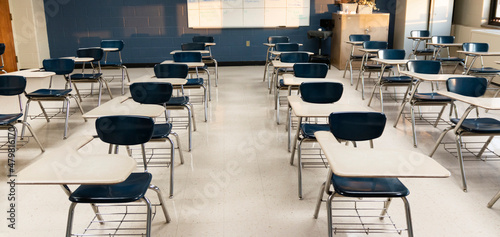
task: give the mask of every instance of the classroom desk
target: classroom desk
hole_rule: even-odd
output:
[[[292,95],[287,97],[289,105],[289,110],[288,131],[288,145],[290,151],[291,137],[291,116],[292,110],[294,115],[298,117],[299,121],[298,122],[297,131],[293,143],[290,163],[293,164],[294,157],[297,143],[300,133],[300,127],[302,123],[303,118],[326,118],[333,112],[363,111],[372,111],[365,106],[354,104],[343,104],[339,103],[323,104],[311,103],[305,102],[297,95]]]
[[[270,53],[273,52],[273,47],[274,49],[275,44],[271,43],[263,43],[263,45],[268,47],[267,50],[266,55],[265,72],[264,70],[263,82],[265,81],[268,73],[268,67],[270,64]],[[303,46],[304,45],[299,43],[299,46]],[[270,87],[270,84],[269,85]]]
[[[290,96],[292,88],[300,86],[301,83],[306,82],[333,82],[342,83],[341,81],[332,79],[320,78],[298,78],[296,77],[292,74],[284,74],[283,77],[283,85],[288,88],[288,94],[286,95]],[[279,89],[277,89],[275,93],[275,102],[276,116],[277,122],[279,125],[279,106],[280,108],[279,99]],[[288,116],[287,119],[291,119]]]
[[[352,58],[354,55],[354,54],[356,47],[362,46],[364,42],[365,41],[346,41],[346,43],[351,45],[351,48],[348,61],[347,61],[345,69],[346,69],[347,65],[347,63],[349,63],[350,73],[351,85],[353,85],[352,67]],[[344,72],[344,76],[342,77],[346,78],[345,77],[346,70]]]
[[[204,62],[176,62],[172,60],[166,60],[160,63],[163,64],[186,64],[191,69],[196,69],[197,77],[198,75],[198,68],[202,68],[206,65],[205,64]],[[208,79],[207,78],[208,83],[208,87],[209,101],[211,101],[211,89],[210,74],[208,70],[209,69],[202,69],[206,71]]]
[[[60,57],[63,59],[73,59],[75,63],[82,63],[89,62],[94,60],[94,58],[88,57],[78,57],[70,56],[68,57]]]
[[[381,89],[383,75],[385,70],[388,65],[397,67],[397,71],[399,74],[400,70],[400,65],[404,65],[410,60],[406,59],[398,60],[388,59],[372,58],[371,60],[376,62],[382,65],[381,68],[380,76],[379,76],[378,80],[373,88],[369,101],[367,106],[370,106],[371,103],[375,93],[377,86],[379,87],[379,91],[381,104],[381,111],[384,112],[383,107],[384,109],[383,102],[383,96],[382,87]]]
[[[40,71],[40,69],[27,69],[29,70],[26,70],[11,72],[1,75],[11,75],[22,76],[26,78],[27,79],[34,79],[28,81],[26,87],[26,91],[33,91],[47,86],[48,85],[42,86],[43,80],[41,80],[41,79],[50,77],[55,75],[55,72]]]
[[[362,98],[364,101],[364,69],[365,63],[368,59],[370,54],[376,54],[381,49],[368,49],[362,48],[358,50],[362,52],[363,52],[361,64],[360,68],[360,72],[358,76],[358,80],[356,84],[356,88],[355,89],[357,90],[359,85],[360,79],[362,83]]]
[[[458,123],[445,130],[446,131],[453,129],[454,133],[457,134],[463,122],[467,117],[471,111],[477,108],[482,108],[488,110],[500,110],[500,98],[480,97],[473,97],[465,96],[455,93],[447,91],[438,91],[437,93],[450,98],[454,100],[462,102],[470,105],[464,112],[461,117]],[[463,188],[466,192],[467,187],[464,169],[463,164],[463,159],[462,154],[459,150],[458,157],[460,161],[460,165],[462,176]],[[443,132],[436,143],[430,155],[434,154],[446,133]],[[480,157],[493,137],[490,137],[490,140],[487,141],[477,156]],[[491,136],[491,134],[484,134],[484,136]]]
[[[462,47],[463,44],[461,43],[426,43],[426,45],[429,45],[434,47],[433,57],[432,60],[435,60],[440,53],[442,49],[446,48],[455,47]]]
[[[414,48],[412,50],[411,54],[409,54],[408,59],[412,56],[410,55],[415,55],[416,58],[416,53],[421,42],[428,42],[426,41],[431,40],[432,37],[428,36],[429,37],[414,37],[410,36],[406,38],[412,40],[417,43],[416,44]]]
[[[275,90],[277,88],[275,88],[278,82],[278,71],[281,69],[293,69],[293,65],[296,63],[290,63],[282,62],[278,60],[274,60],[270,62],[273,68],[273,72],[269,81],[269,93],[270,95],[274,87]]]
[[[104,103],[100,106],[93,109],[83,114],[83,117],[87,119],[98,118],[104,116],[124,115],[145,116],[155,118],[160,116],[164,114],[165,109],[162,105],[158,105],[140,104],[134,101],[128,96],[121,96],[113,99]]]
[[[118,48],[101,48],[105,53],[110,52],[118,51],[120,49]]]
[[[343,177],[368,178],[446,178],[450,176],[450,172],[433,159],[428,156],[422,154],[411,150],[393,149],[381,149],[359,148],[349,147],[339,143],[330,131],[317,131],[315,136],[322,150],[328,161],[330,170],[328,173],[326,181],[323,185],[325,192],[328,196],[332,195],[330,190],[332,174]],[[408,235],[412,237],[413,233],[411,218],[406,218]],[[322,202],[318,202],[315,212],[315,219]],[[332,236],[332,226],[329,226],[329,236]],[[327,211],[328,215],[330,215],[330,211]]]
[[[395,121],[394,127],[396,127],[401,116],[405,108],[405,105],[409,102],[411,103],[416,92],[419,86],[423,82],[446,82],[447,79],[451,77],[468,77],[463,75],[453,74],[428,74],[418,73],[407,71],[401,71],[400,73],[407,76],[412,77],[414,82],[416,78],[417,79],[415,84],[411,83],[409,86],[413,88],[408,90],[404,98],[407,98],[402,101],[399,112]],[[414,116],[412,116],[412,121],[413,141],[414,147],[417,147],[417,142],[415,124]],[[442,109],[434,126],[436,126],[443,111]]]
[[[469,66],[465,65],[467,66],[467,71],[464,73],[468,75],[472,67],[477,59],[485,56],[500,56],[500,52],[472,52],[460,50],[459,49],[458,53],[467,54],[465,55],[473,56],[473,58]]]

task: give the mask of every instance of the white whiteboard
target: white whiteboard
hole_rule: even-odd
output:
[[[188,23],[188,27],[193,28],[247,28],[270,27],[288,27],[309,26],[310,10],[310,0],[187,0]]]

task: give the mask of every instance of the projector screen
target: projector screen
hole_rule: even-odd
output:
[[[309,26],[310,4],[310,0],[187,0],[188,23],[188,27],[193,28],[253,28],[276,27],[288,27]]]

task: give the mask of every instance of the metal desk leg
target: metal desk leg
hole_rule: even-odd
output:
[[[300,133],[300,129],[302,121],[302,117],[299,117],[298,125],[296,134],[295,138],[293,142],[292,150],[290,164],[293,165],[294,157],[296,150],[297,141],[298,141]]]

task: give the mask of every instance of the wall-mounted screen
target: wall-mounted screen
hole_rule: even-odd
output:
[[[188,24],[189,28],[246,28],[281,27],[288,27],[309,26],[310,4],[310,0],[187,0]]]

